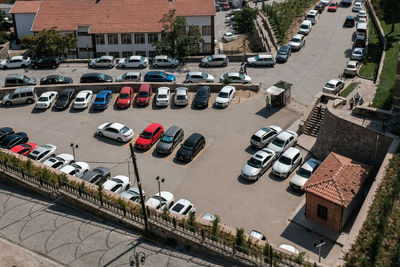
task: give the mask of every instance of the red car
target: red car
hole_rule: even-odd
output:
[[[35,143],[27,143],[23,144],[15,146],[9,150],[11,151],[24,156],[28,155],[29,153],[38,147],[39,146]]]
[[[150,102],[151,97],[152,93],[152,86],[149,84],[142,84],[140,87],[136,100],[137,105],[148,105]]]
[[[139,149],[147,150],[147,149],[151,148],[152,145],[156,143],[164,132],[164,131],[163,127],[159,124],[157,123],[153,123],[148,126],[144,130],[137,139],[135,143],[135,147]]]
[[[228,2],[224,2],[222,8],[223,11],[226,11],[230,9],[230,6]]]
[[[121,89],[117,102],[117,107],[120,108],[128,108],[131,104],[131,103],[133,96],[133,89],[130,87],[126,86]]]
[[[330,12],[336,12],[338,8],[339,5],[338,2],[333,2],[329,5],[328,10]]]

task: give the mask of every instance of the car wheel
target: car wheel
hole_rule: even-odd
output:
[[[36,64],[33,68],[37,70],[38,68],[38,66]]]
[[[23,64],[22,63],[21,68],[25,68],[27,66]]]
[[[12,103],[9,101],[8,101],[4,104],[7,106],[11,106]]]
[[[256,176],[256,180],[259,180],[261,176],[261,174],[259,174]]]
[[[7,66],[3,66],[3,70],[5,70],[9,68]]]
[[[176,65],[174,64],[171,65],[172,68],[176,68]]]
[[[154,64],[154,67],[157,68],[158,68],[158,64]]]
[[[192,81],[188,81],[188,83],[192,84],[194,82]]]
[[[52,65],[52,69],[56,69],[58,67],[56,65]]]
[[[223,62],[222,67],[226,67],[227,65],[228,64],[224,63]]]
[[[121,138],[119,136],[117,139],[118,142],[122,143],[123,142]]]
[[[108,68],[111,68],[109,69],[113,68],[113,65],[109,64],[111,65],[108,65]]]
[[[32,104],[33,102],[33,100],[31,99],[27,99],[26,102],[28,104]]]
[[[254,67],[255,67],[255,64],[253,63],[249,66]]]
[[[208,69],[209,65],[210,64],[205,64],[205,68],[206,66]]]
[[[102,137],[103,135],[103,133],[102,132],[98,132],[98,135]]]
[[[120,69],[126,69],[126,66],[124,65],[119,66],[122,68]]]
[[[138,67],[144,69],[146,67],[143,65],[141,65]]]

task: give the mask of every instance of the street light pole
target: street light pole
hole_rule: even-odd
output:
[[[75,148],[78,149],[78,144],[71,143],[70,145],[72,149],[73,154],[73,158],[75,164],[76,161],[75,154]],[[73,167],[74,165],[75,172],[75,176],[77,176],[77,174],[76,165],[74,164]]]
[[[317,248],[318,248],[319,260],[319,264],[321,261],[321,247],[326,244],[324,240],[325,239],[320,239],[320,243],[318,244],[319,243],[314,243],[314,247]]]
[[[161,188],[160,190],[161,186],[161,183],[164,183],[165,179],[163,178],[160,179],[159,175],[158,177],[157,175],[156,179],[158,183],[158,187],[160,202],[160,208],[161,206]]]

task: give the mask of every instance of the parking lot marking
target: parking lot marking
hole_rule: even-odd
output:
[[[137,137],[138,139],[139,134],[134,134],[134,137],[128,142],[123,146],[127,146],[131,143],[135,141],[136,141]]]
[[[189,94],[189,105],[187,106],[191,106],[192,105],[193,95],[191,94]]]
[[[111,106],[114,106],[116,101],[118,98],[118,96],[116,96],[113,102],[113,105]]]
[[[192,164],[196,159],[197,161],[197,157],[198,159],[204,151],[210,146],[210,144],[206,144],[206,145],[196,156],[193,160],[189,162],[184,166],[181,166],[187,168],[188,166]]]

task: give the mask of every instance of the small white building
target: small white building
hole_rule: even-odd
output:
[[[17,41],[18,43],[23,36],[31,36],[34,34],[31,30],[32,26],[41,3],[41,1],[16,1],[12,7],[10,11],[14,24],[14,30]]]

